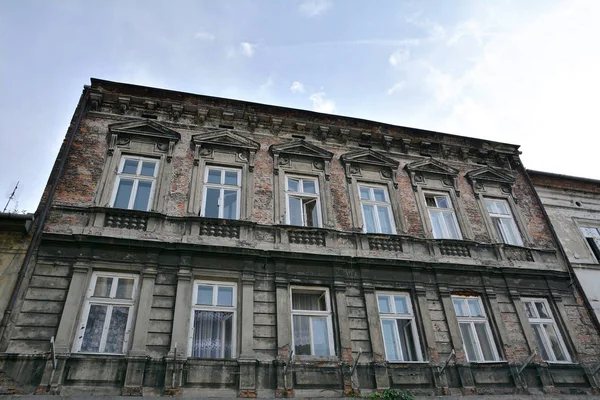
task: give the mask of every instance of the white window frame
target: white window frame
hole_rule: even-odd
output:
[[[91,277],[85,299],[78,332],[82,334],[75,339],[73,347],[74,352],[89,354],[126,354],[132,327],[139,281],[138,275],[134,274],[103,272],[93,272]],[[99,352],[81,351],[87,322],[91,305],[100,305],[107,306],[107,311],[100,343]],[[112,309],[114,306],[123,307],[129,306],[128,317],[123,344],[123,349],[121,353],[105,353],[103,350],[105,349],[109,326],[112,314]],[[114,299],[118,285],[114,280],[111,289],[110,297],[93,297],[98,277],[134,279],[134,283],[131,299]]]
[[[195,280],[193,286],[193,292],[190,319],[189,335],[188,342],[188,356],[192,358],[193,348],[194,326],[194,317],[195,311],[224,312],[233,313],[232,318],[232,342],[231,359],[237,358],[237,284],[233,282],[202,280]],[[233,287],[232,306],[217,306],[218,287]],[[213,286],[213,294],[212,305],[205,305],[197,304],[198,298],[198,286]],[[222,357],[213,359],[224,359],[224,346],[222,352]]]
[[[291,226],[290,217],[290,197],[298,198],[302,200],[309,199],[316,199],[316,204],[315,211],[317,214],[318,225],[315,227],[322,227],[321,203],[319,181],[318,177],[314,176],[307,176],[287,174],[285,176],[286,211],[286,224]],[[303,189],[304,181],[314,181],[316,194],[310,193],[304,193]],[[289,191],[288,182],[289,179],[299,180],[299,188],[303,192],[293,192]],[[302,227],[307,227],[306,220],[306,214],[303,206],[302,208]]]
[[[294,315],[305,316],[326,317],[328,334],[329,352],[329,356],[334,356],[335,352],[333,334],[332,315],[329,289],[324,287],[304,286],[290,286],[289,296],[291,315],[291,326],[292,348],[295,352],[294,325]],[[292,295],[294,290],[305,291],[323,292],[326,300],[326,311],[310,310],[294,310]],[[314,340],[313,336],[312,323],[310,323],[311,344],[311,355],[302,355],[305,357],[321,357],[323,356],[314,355]]]
[[[218,205],[219,215],[217,218],[223,218],[223,211],[224,209],[221,205],[223,204],[224,190],[237,190],[236,215],[235,220],[239,220],[240,216],[242,179],[241,173],[243,171],[239,168],[226,167],[215,165],[205,165],[203,185],[202,206],[200,215],[204,218],[205,213],[207,194],[208,188],[219,189],[220,192]],[[208,183],[208,175],[210,169],[215,170],[221,170],[221,184],[212,183]],[[224,171],[236,172],[238,184],[237,186],[227,185],[224,183],[225,175]]]
[[[480,296],[465,296],[451,295],[452,301],[455,312],[464,349],[464,353],[467,361],[481,363],[501,361],[496,346],[484,305]],[[472,300],[474,299],[478,300],[479,307],[483,315],[481,316],[458,316],[454,302],[456,300],[463,300],[470,315],[470,309],[466,300]],[[494,359],[492,360],[484,360],[484,356],[482,351],[478,334],[474,324],[484,324],[487,335]],[[474,348],[477,355],[477,360],[470,360],[466,348],[466,346],[462,331],[459,326],[462,324],[468,324],[472,335],[475,339],[474,343]]]
[[[422,350],[414,313],[411,298],[408,293],[396,292],[377,292],[376,296],[382,332],[382,338],[384,342],[384,348],[387,362],[405,363],[422,362],[423,358]],[[401,358],[402,359],[397,360],[390,359],[388,349],[385,343],[385,339],[383,336],[383,320],[390,320],[394,321],[401,320],[411,320],[411,329],[415,346],[414,350],[417,356],[417,360],[410,361],[405,359],[401,346],[396,349]],[[408,313],[406,314],[398,313],[395,305],[394,296],[401,296],[406,298]],[[388,296],[390,299],[390,306],[391,312],[387,313],[382,312],[379,308],[379,296]],[[394,323],[394,333],[398,342],[400,341],[397,323]]]
[[[112,208],[114,206],[121,179],[133,180],[133,185],[127,209],[132,211],[137,192],[139,181],[147,181],[151,182],[151,189],[149,195],[147,209],[142,211],[150,211],[152,208],[157,182],[156,183],[160,164],[160,160],[155,158],[127,155],[123,154],[120,160],[117,172],[110,203]],[[139,175],[144,161],[147,161],[155,163],[154,175],[152,177]],[[125,162],[125,160],[137,160],[138,166],[135,175],[131,174],[127,174],[122,172]]]
[[[585,225],[583,226],[579,226],[580,231],[597,262],[600,262],[600,227],[594,226]]]
[[[562,351],[565,356],[566,360],[557,360],[556,356],[552,347],[551,342],[545,329],[541,329],[543,346],[550,359],[544,361],[555,363],[570,363],[571,361],[570,355],[563,339],[561,333],[555,320],[551,309],[547,300],[543,298],[521,298],[525,312],[528,317],[529,322],[533,329],[533,325],[552,325]],[[541,318],[535,305],[535,303],[543,303],[547,311],[551,318]],[[529,317],[528,315],[526,303],[534,303],[533,310],[538,317]],[[538,351],[539,356],[543,358],[542,352]],[[536,338],[535,343],[540,346]]]
[[[360,203],[363,225],[363,233],[383,233],[382,231],[377,208],[384,207],[388,209],[388,216],[392,232],[385,234],[396,234],[396,229],[393,211],[387,186],[358,183],[358,195]],[[374,216],[375,232],[367,232],[367,225],[365,216],[364,205],[370,205],[374,207],[375,211]],[[385,196],[386,201],[379,201],[375,200],[373,189],[378,189],[383,191]],[[361,198],[361,188],[368,189],[370,198],[368,201]]]
[[[507,199],[486,197],[484,200],[485,209],[490,218],[492,227],[501,241],[506,244],[518,246],[523,246],[523,242],[521,233],[518,227],[512,210],[510,204]],[[488,210],[488,202],[500,202],[504,204],[509,214],[501,214],[493,213]],[[517,239],[517,243],[510,243],[507,235],[505,231],[507,229],[513,230],[513,236]],[[507,225],[503,223],[497,226],[494,221],[495,218],[504,221],[508,221]]]
[[[462,240],[463,238],[461,228],[458,222],[456,211],[453,204],[451,196],[447,193],[430,191],[424,191],[423,196],[424,204],[428,214],[429,219],[431,226],[431,232],[435,239],[447,239]],[[431,211],[447,213],[451,214],[458,236],[458,238],[450,237],[448,228],[446,225],[446,220],[442,219],[441,227],[442,229],[442,237],[435,237],[434,223],[432,218]],[[445,197],[447,201],[451,208],[430,207],[427,203],[427,197]],[[437,200],[436,203],[437,206]]]

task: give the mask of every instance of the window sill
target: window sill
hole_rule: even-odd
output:
[[[336,364],[339,360],[340,359],[336,356],[324,356],[304,355],[298,355],[294,356],[294,361],[303,362],[320,362],[318,363],[327,362],[336,362]]]
[[[407,364],[408,365],[428,365],[431,363],[428,361],[394,361],[388,360],[387,363],[391,365],[395,365],[395,366]]]
[[[469,361],[469,364],[476,366],[479,365],[485,366],[489,365],[500,364],[508,364],[508,361],[506,360],[498,360],[496,361]]]
[[[553,367],[570,367],[581,366],[579,365],[581,364],[570,361],[548,361],[544,360],[541,362],[548,364],[548,366]]]
[[[83,352],[79,351],[77,352],[73,352],[70,356],[77,358],[81,358],[93,356],[95,358],[112,358],[116,357],[121,358],[125,358],[127,354],[119,353],[105,353],[87,352]],[[81,356],[82,357],[77,357],[77,356]]]

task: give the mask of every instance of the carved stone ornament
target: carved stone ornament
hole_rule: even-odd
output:
[[[209,111],[207,108],[203,108],[199,107],[197,112],[197,116],[199,124],[200,124],[204,123],[207,119]]]
[[[109,143],[108,154],[111,155],[114,153],[114,149],[118,146],[128,145],[131,140],[140,139],[148,141],[149,140],[155,142],[158,150],[167,152],[166,162],[171,162],[175,144],[180,140],[180,134],[176,131],[162,125],[152,120],[122,122],[109,125]]]
[[[460,193],[457,181],[459,171],[458,170],[432,158],[426,158],[426,159],[407,164],[405,168],[408,172],[414,192],[417,191],[419,185],[424,184],[426,175],[431,175],[440,177],[443,183],[444,184],[453,188],[457,196],[460,196]]]
[[[465,175],[473,188],[476,197],[479,198],[481,193],[485,192],[485,185],[482,183],[486,182],[489,184],[499,186],[502,191],[512,196],[512,190],[516,180],[516,178],[511,172],[490,166],[486,166],[469,172]]]
[[[193,145],[202,150],[195,153],[194,165],[198,165],[200,156],[205,156],[201,151],[210,151],[211,156],[214,148],[221,148],[236,153],[236,155],[242,154],[246,155],[244,159],[237,157],[238,161],[248,163],[250,172],[252,172],[254,167],[254,155],[260,148],[260,144],[244,136],[242,132],[228,129],[218,128],[204,128],[202,133],[192,136],[192,141]]]
[[[408,138],[403,138],[402,140],[401,138],[400,145],[401,151],[404,153],[408,153],[412,140]]]
[[[271,128],[273,132],[273,133],[278,134],[280,131],[282,126],[283,120],[280,118],[271,118]]]
[[[119,111],[121,114],[125,114],[129,106],[130,102],[130,98],[128,97],[119,97],[118,100],[118,105]]]
[[[270,150],[274,158],[274,174],[279,175],[279,167],[282,166],[280,160],[284,158],[288,158],[291,166],[291,162],[294,158],[307,159],[311,159],[315,162],[322,162],[326,181],[330,179],[330,164],[333,153],[312,144],[303,140],[298,140],[291,142],[278,144],[270,146]]]
[[[258,117],[255,115],[248,115],[247,117],[248,123],[248,127],[249,131],[254,132],[255,130],[258,126]]]
[[[383,146],[386,151],[390,151],[392,146],[393,137],[391,136],[383,136]]]
[[[183,106],[179,104],[173,104],[171,105],[172,111],[173,120],[176,121],[179,119],[182,114],[183,110]]]
[[[392,180],[395,188],[399,187],[396,180],[396,175],[399,162],[380,153],[371,149],[361,149],[356,151],[350,152],[342,155],[341,160],[345,167],[345,171],[347,180],[351,181],[352,176],[360,174],[360,165],[366,165],[379,167],[383,178]],[[355,166],[358,167],[358,173],[354,170]]]
[[[92,111],[98,111],[102,103],[103,95],[100,93],[90,93],[90,107]]]

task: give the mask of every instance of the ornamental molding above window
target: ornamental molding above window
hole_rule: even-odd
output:
[[[381,178],[388,180],[392,180],[394,186],[397,190],[398,184],[396,181],[396,172],[399,165],[399,162],[371,149],[365,149],[347,153],[341,156],[341,159],[344,164],[346,177],[348,182],[351,183],[353,176],[362,176],[361,171],[361,166],[373,166],[380,169]]]
[[[299,140],[291,142],[273,145],[269,148],[274,158],[274,174],[278,176],[280,167],[290,167],[292,158],[308,159],[312,159],[314,169],[323,171],[325,176],[326,180],[330,180],[330,163],[333,156],[333,153],[307,142],[303,140]]]
[[[458,197],[460,194],[457,181],[459,170],[452,167],[432,158],[414,162],[406,165],[405,168],[408,171],[412,186],[414,191],[417,191],[418,187],[426,184],[425,175],[436,175],[441,177],[441,180],[444,185],[453,188]]]
[[[465,175],[473,188],[476,197],[479,198],[480,194],[487,192],[484,183],[490,183],[495,186],[499,186],[502,191],[507,194],[512,195],[512,190],[516,180],[516,177],[504,170],[496,168],[490,166],[486,166],[469,172]]]
[[[203,156],[211,156],[214,148],[227,149],[236,153],[236,160],[248,163],[250,172],[253,172],[254,164],[254,159],[255,153],[261,148],[259,143],[247,138],[242,134],[229,129],[217,128],[204,128],[205,132],[192,136],[192,142],[194,146],[194,165],[199,165],[199,159]]]
[[[166,162],[171,162],[174,146],[179,141],[181,136],[178,132],[151,120],[145,120],[143,121],[129,121],[112,124],[108,126],[109,130],[109,147],[108,149],[109,155],[113,155],[114,151],[117,146],[128,146],[132,138],[140,138],[156,142],[156,149],[167,153]]]

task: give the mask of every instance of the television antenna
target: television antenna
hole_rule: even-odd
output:
[[[14,198],[16,192],[19,184],[20,182],[18,181],[9,197],[8,201],[6,205],[3,210],[3,213],[6,212],[7,209],[10,203]]]

